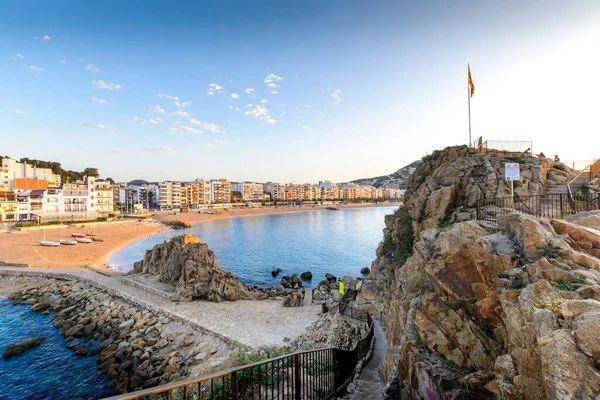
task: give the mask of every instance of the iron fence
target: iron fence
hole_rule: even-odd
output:
[[[475,147],[476,151],[483,154],[496,153],[500,156],[509,156],[526,153],[532,153],[532,141],[504,141],[488,140],[483,143],[479,137]]]
[[[294,353],[247,365],[229,369],[201,377],[192,378],[122,395],[111,397],[105,400],[153,399],[202,400],[273,400],[277,399],[310,400],[320,400],[335,399],[344,394],[348,385],[355,373],[359,362],[368,354],[373,338],[373,322],[369,313],[359,313],[351,307],[345,307],[339,312],[367,323],[368,333],[358,341],[353,349],[349,350],[330,348]]]
[[[477,200],[476,208],[477,212],[477,219],[483,221],[494,224],[497,224],[497,215],[514,212],[532,215],[537,217],[556,218],[561,218],[584,211],[600,210],[600,195],[596,194],[579,194],[571,196],[567,193],[560,193],[558,194],[553,194],[530,196],[503,197],[488,199],[481,199]]]

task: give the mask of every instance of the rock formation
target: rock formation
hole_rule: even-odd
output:
[[[380,315],[388,337],[388,354],[382,368],[387,378],[398,377],[400,397],[404,399],[453,399],[462,398],[543,399],[592,398],[600,393],[600,300],[600,224],[595,223],[600,213],[592,213],[565,221],[541,219],[523,214],[510,213],[497,216],[498,226],[485,225],[474,221],[476,199],[482,196],[489,198],[509,194],[508,185],[504,182],[503,163],[509,161],[495,155],[480,155],[464,146],[448,148],[425,157],[410,179],[404,206],[385,219],[384,237],[371,268],[371,274],[361,283],[357,303]],[[552,161],[523,157],[521,163],[523,182],[515,184],[515,192],[524,195],[543,194],[548,181],[562,179],[565,167],[555,168]]]
[[[1,357],[6,358],[11,357],[19,354],[30,348],[35,347],[41,344],[45,339],[45,337],[38,337],[34,338],[30,338],[20,342],[10,344]]]
[[[173,300],[188,301],[199,299],[221,302],[225,300],[232,301],[252,298],[248,293],[235,275],[229,272],[225,272],[218,264],[215,256],[208,246],[195,236],[190,234],[185,234],[173,238],[155,246],[152,250],[148,250],[142,260],[134,263],[133,274],[144,273],[159,275],[160,282],[170,283],[175,285]]]

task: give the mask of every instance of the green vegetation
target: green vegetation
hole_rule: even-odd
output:
[[[562,279],[556,279],[558,280],[554,280],[554,281],[561,290],[568,291],[573,291],[575,290],[573,286],[570,283],[566,282]]]
[[[484,332],[488,337],[493,338],[494,338],[494,335],[492,330],[490,326],[485,322],[481,322],[479,325],[480,330]]]
[[[459,301],[448,300],[447,304],[449,308],[450,308],[455,311],[459,310],[459,309],[463,308],[463,304]]]
[[[417,344],[421,344],[422,342],[422,338],[419,332],[417,332],[415,336],[416,345]]]
[[[14,225],[19,228],[24,227],[42,226],[59,225],[61,224],[61,221],[49,221],[40,223],[31,221],[32,222],[27,221],[29,222],[19,222]]]
[[[304,363],[303,366],[307,372],[311,376],[322,375],[330,372],[332,368],[332,364],[331,360],[314,360]]]
[[[477,303],[477,299],[475,298],[471,298],[469,301],[470,305],[475,305]]]
[[[511,283],[511,287],[514,289],[521,289],[527,286],[527,282],[523,280],[525,279],[519,278],[515,278],[517,279],[513,279]]]
[[[587,263],[583,262],[576,262],[579,266],[585,269],[590,269],[590,267]]]
[[[582,284],[586,281],[585,280],[583,277],[576,275],[574,277],[573,275],[571,282],[577,284]]]
[[[540,245],[542,246],[537,246],[538,254],[543,257],[550,258],[556,258],[561,257],[562,253],[559,248],[552,245]]]
[[[99,173],[97,168],[89,167],[80,172],[79,171],[67,170],[63,169],[60,163],[56,162],[25,158],[22,158],[17,162],[26,163],[38,168],[50,168],[54,174],[60,175],[63,183],[68,181],[72,182],[78,180],[82,180],[84,176],[96,177],[97,178],[99,177]],[[0,156],[0,164],[3,157]]]
[[[498,272],[498,277],[504,279],[509,279],[509,275],[508,274],[504,272],[500,272],[499,274]]]
[[[524,162],[522,158],[521,157],[511,156],[505,156],[501,158],[501,161],[508,162],[513,162],[522,163]]]

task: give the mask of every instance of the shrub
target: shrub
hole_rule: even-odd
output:
[[[514,289],[521,289],[527,286],[527,282],[523,281],[525,280],[521,278],[516,278],[511,281],[511,287]]]
[[[557,316],[561,315],[561,307],[560,307],[563,301],[564,300],[560,298],[558,299],[553,299],[541,300],[535,303],[534,302],[534,307],[538,309],[547,309],[553,312]]]
[[[551,245],[543,245],[541,246],[537,246],[538,252],[539,255],[543,257],[550,258],[556,258],[561,257],[562,253],[559,248]]]
[[[585,280],[583,277],[576,275],[572,277],[571,282],[577,284],[582,284],[586,281]]]
[[[495,337],[491,328],[486,322],[483,322],[479,324],[479,327],[488,337],[493,338]]]
[[[573,286],[570,283],[566,282],[562,279],[558,279],[554,281],[561,290],[568,291],[573,291],[575,290]]]
[[[590,267],[587,263],[583,262],[576,262],[579,266],[585,269],[590,269]]]
[[[509,279],[509,275],[508,274],[504,272],[500,272],[499,274],[498,272],[498,277],[504,279]]]
[[[469,301],[469,302],[471,305],[475,305],[477,303],[477,299],[475,298],[471,298]]]
[[[448,307],[455,311],[463,307],[462,303],[458,301],[449,300],[447,303]]]

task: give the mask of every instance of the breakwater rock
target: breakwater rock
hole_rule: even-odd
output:
[[[6,358],[20,354],[26,350],[33,347],[40,345],[45,339],[44,337],[38,337],[34,338],[30,338],[20,342],[10,344],[8,348],[5,351],[2,356]]]
[[[8,298],[17,303],[29,305],[45,304],[55,312],[52,322],[67,340],[67,346],[81,356],[96,356],[99,370],[106,374],[117,392],[122,393],[158,385],[181,379],[188,376],[206,373],[223,364],[232,356],[233,346],[219,338],[209,335],[184,324],[175,321],[160,313],[142,309],[97,289],[76,281],[64,281],[50,280],[38,287],[14,293]]]
[[[594,212],[586,216],[587,226],[576,224],[583,218],[572,218],[572,222],[537,218],[524,213],[498,212],[495,226],[474,221],[476,200],[484,196],[490,198],[507,194],[507,185],[503,178],[503,163],[515,161],[492,154],[482,156],[463,146],[448,148],[425,157],[411,177],[404,205],[394,214],[386,217],[383,238],[369,276],[362,282],[356,302],[379,314],[388,338],[388,354],[381,368],[390,381],[397,379],[400,398],[550,399],[595,398],[600,392],[600,342],[596,333],[600,326],[600,226],[594,223]],[[520,195],[544,194],[549,182],[564,178],[564,166],[555,166],[551,160],[541,160],[523,155],[521,159],[523,181],[514,184]]]
[[[158,281],[175,285],[172,299],[178,301],[190,301],[197,299],[219,302],[253,298],[245,289],[235,274],[224,271],[219,265],[213,252],[198,238],[191,234],[184,234],[173,238],[162,243],[147,251],[143,259],[135,263],[132,274],[148,273],[160,276]]]

